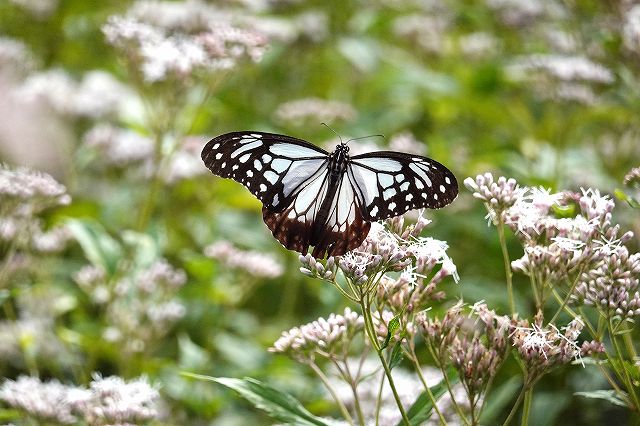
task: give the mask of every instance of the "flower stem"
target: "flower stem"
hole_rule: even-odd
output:
[[[413,345],[410,346],[409,358],[413,363],[419,378],[422,383],[425,390],[440,420],[441,424],[446,424],[446,420],[445,420],[443,415],[437,406],[437,401],[426,381],[423,374],[422,370],[417,358]]]
[[[528,387],[526,377],[522,388],[508,416],[502,426],[506,426],[510,424],[518,409],[524,397]]]
[[[353,426],[354,424],[353,420],[347,409],[344,404],[339,398],[335,390],[329,381],[327,377],[316,364],[312,362],[309,364],[313,371],[316,373],[327,389],[338,406],[343,416],[349,425]],[[363,425],[364,423],[360,417],[360,425]]]
[[[399,396],[388,364],[384,356],[383,349],[381,349],[377,340],[370,308],[370,294],[361,294],[361,306],[365,323],[365,329],[370,340],[382,364],[396,403],[402,417],[402,421],[404,425],[410,425],[409,419],[405,411]]]
[[[531,406],[532,402],[532,398],[533,394],[532,389],[528,389],[525,393],[524,395],[523,412],[522,410],[521,426],[528,426],[529,419]]]
[[[504,223],[501,217],[498,222],[497,228],[501,250],[502,252],[505,272],[507,285],[507,290],[510,312],[512,316],[515,312],[515,305],[513,293],[512,273],[510,264],[510,260],[508,250],[506,244],[504,229]]]

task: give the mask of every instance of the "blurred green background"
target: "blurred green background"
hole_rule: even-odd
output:
[[[215,376],[255,377],[294,394],[315,414],[337,414],[318,384],[300,364],[265,352],[282,331],[343,309],[345,302],[332,287],[299,274],[297,254],[281,248],[261,221],[260,203],[238,184],[211,176],[203,165],[189,163],[191,174],[169,181],[150,178],[143,165],[111,163],[87,144],[87,134],[97,123],[118,126],[155,141],[154,155],[165,161],[191,137],[190,159],[198,162],[199,150],[209,138],[228,131],[253,129],[288,134],[330,148],[335,135],[320,123],[325,120],[344,138],[384,134],[361,142],[363,148],[412,149],[447,165],[459,180],[487,171],[515,178],[523,185],[573,190],[588,186],[609,194],[621,187],[624,174],[640,164],[640,27],[630,2],[515,0],[457,1],[361,1],[245,0],[213,2],[174,2],[169,12],[165,2],[57,0],[0,2],[0,36],[22,43],[28,58],[17,61],[0,54],[0,139],[1,161],[47,171],[66,185],[73,199],[70,205],[45,211],[42,217],[47,228],[74,218],[86,239],[52,255],[23,254],[32,261],[8,282],[11,301],[43,299],[37,303],[64,305],[53,312],[52,338],[62,343],[67,359],[63,362],[34,346],[32,360],[41,377],[83,384],[93,371],[130,377],[145,374],[160,385],[170,424],[269,424],[269,420],[232,393],[211,383],[195,382],[179,375],[182,370]],[[143,2],[166,19],[197,13],[263,34],[268,46],[260,61],[242,61],[225,71],[192,73],[188,79],[168,78],[159,82],[143,81],[127,53],[108,44],[101,29],[111,15],[124,16]],[[86,252],[90,245],[117,247],[111,253],[116,264],[162,258],[186,272],[186,281],[176,296],[185,309],[184,315],[137,353],[101,337],[114,319],[74,282],[73,275],[92,259]],[[434,221],[427,234],[448,242],[462,281],[445,285],[449,303],[462,296],[467,303],[483,300],[503,314],[507,306],[501,255],[495,231],[487,226],[484,209],[462,186],[459,198],[448,208],[426,213]],[[573,391],[603,388],[603,380],[592,369],[578,366],[552,374],[536,388],[532,424],[604,424],[627,419],[623,408],[574,396]],[[104,70],[130,91],[115,113],[108,115],[61,111],[46,93],[26,100],[21,91],[32,76],[48,70],[58,70],[77,83],[93,70]],[[266,279],[245,266],[208,258],[203,248],[221,239],[268,256],[266,261],[283,266],[283,272]],[[530,316],[533,306],[526,277],[515,275],[519,313]],[[640,232],[638,216],[625,202],[619,202],[614,218],[625,228]],[[13,379],[31,369],[20,357],[0,361],[2,376]],[[518,370],[514,363],[504,368],[497,383],[505,383]],[[312,102],[287,108],[287,102],[314,98]],[[511,240],[512,258],[521,257],[517,243]]]

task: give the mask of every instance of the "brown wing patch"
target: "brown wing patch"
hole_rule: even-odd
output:
[[[368,234],[372,223],[365,221],[359,213],[353,222],[348,224],[345,231],[332,231],[325,223],[319,231],[320,238],[315,244],[312,254],[315,258],[323,258],[327,256],[339,256],[360,246]],[[285,248],[307,254],[312,243],[313,224],[288,217],[289,209],[279,213],[272,212],[263,207],[263,220],[274,236]]]

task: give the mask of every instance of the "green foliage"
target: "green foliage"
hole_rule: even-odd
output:
[[[252,378],[239,379],[220,377],[210,377],[185,373],[186,376],[196,379],[213,381],[234,390],[258,408],[266,411],[271,417],[287,424],[308,426],[312,425],[319,426],[330,426],[332,422],[315,416],[305,409],[300,402],[290,395]]]

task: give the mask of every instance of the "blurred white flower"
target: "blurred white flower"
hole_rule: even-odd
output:
[[[62,384],[55,379],[45,383],[34,377],[22,376],[15,381],[7,379],[0,388],[0,399],[31,416],[46,422],[55,422],[65,424],[76,424],[80,418],[85,423],[94,425],[113,424],[138,424],[158,419],[160,415],[159,407],[160,397],[158,390],[150,384],[144,376],[127,382],[118,376],[103,378],[94,373],[89,389]]]
[[[191,136],[184,139],[179,148],[170,158],[165,177],[165,181],[169,183],[175,183],[182,180],[192,178],[199,175],[208,173],[206,168],[202,166],[201,151],[206,141],[211,138],[196,136]]]
[[[20,376],[16,381],[10,380],[6,380],[0,387],[0,399],[10,406],[22,410],[30,415],[43,421],[54,422],[65,424],[77,423],[77,419],[72,413],[72,406],[67,397],[71,389],[71,387],[62,384],[55,379],[45,383],[41,382],[37,377]]]
[[[499,53],[500,42],[498,38],[491,34],[486,32],[475,32],[461,36],[459,40],[460,51],[466,56],[473,59],[486,57]]]
[[[48,174],[32,170],[24,167],[12,168],[4,164],[0,163],[0,196],[5,208],[9,200],[18,200],[23,203],[19,213],[25,213],[26,203],[30,204],[28,205],[29,214],[47,206],[65,205],[70,203],[71,197],[67,194],[66,187],[58,182]],[[37,203],[38,209],[34,208]]]
[[[622,34],[625,47],[631,51],[636,53],[640,53],[640,4],[636,4],[626,11],[624,24],[622,30]]]
[[[545,54],[533,54],[519,58],[512,62],[507,68],[507,72],[513,78],[517,80],[525,78],[529,78],[532,72],[542,72],[560,81],[569,82],[587,82],[609,84],[614,81],[614,75],[608,68],[585,57],[581,56],[576,56]]]
[[[426,150],[426,145],[420,141],[414,136],[412,132],[408,131],[403,131],[392,136],[389,141],[389,147],[391,150],[409,153],[413,154],[424,155]]]
[[[6,37],[0,37],[0,70],[1,70],[9,66],[22,70],[27,70],[31,68],[35,60],[32,53],[22,41]]]
[[[81,392],[74,392],[68,396],[75,410],[81,415],[88,424],[136,424],[158,419],[160,415],[159,407],[160,397],[158,390],[147,381],[146,377],[137,378],[127,382],[119,376],[112,376],[103,378],[95,373],[88,389]]]
[[[77,82],[65,72],[59,69],[53,69],[30,75],[20,86],[15,89],[12,95],[30,102],[44,101],[55,111],[61,114],[80,117],[86,117],[94,119],[117,113],[124,102],[132,96],[130,90],[124,85],[116,80],[111,74],[101,71],[92,71],[85,73],[81,81]]]
[[[125,16],[111,16],[102,29],[108,42],[122,52],[126,59],[138,68],[146,82],[153,83],[173,77],[180,79],[187,79],[197,72],[213,72],[232,68],[242,59],[247,58],[255,62],[261,60],[267,45],[267,40],[264,35],[252,29],[242,28],[233,23],[230,16],[216,12],[209,6],[197,1],[188,2],[186,7],[170,2],[145,1],[136,3]]]
[[[208,257],[218,260],[229,267],[244,270],[251,275],[258,277],[273,278],[280,276],[284,273],[284,267],[272,256],[265,253],[254,251],[246,251],[238,249],[231,243],[227,241],[218,241],[204,248],[204,254]]]
[[[130,130],[119,128],[109,124],[98,124],[89,130],[83,137],[84,145],[91,148],[96,149],[100,152],[100,161],[105,164],[118,167],[125,167],[134,162],[141,162],[147,160],[153,156],[154,143],[151,139],[136,132]]]
[[[309,121],[320,123],[322,122],[330,124],[338,120],[351,121],[357,117],[357,112],[352,106],[346,103],[339,101],[326,100],[318,98],[304,98],[286,102],[279,105],[275,111],[274,115],[276,120],[290,124],[297,125],[302,125]]]
[[[393,31],[396,36],[403,38],[407,38],[415,42],[421,48],[430,53],[437,54],[443,53],[446,47],[445,42],[446,31],[449,27],[450,21],[446,15],[440,14],[437,15],[415,14],[396,17],[393,22]]]
[[[49,16],[57,9],[58,5],[58,0],[9,0],[14,4],[20,7],[28,12],[34,16],[38,18],[45,18]]]

